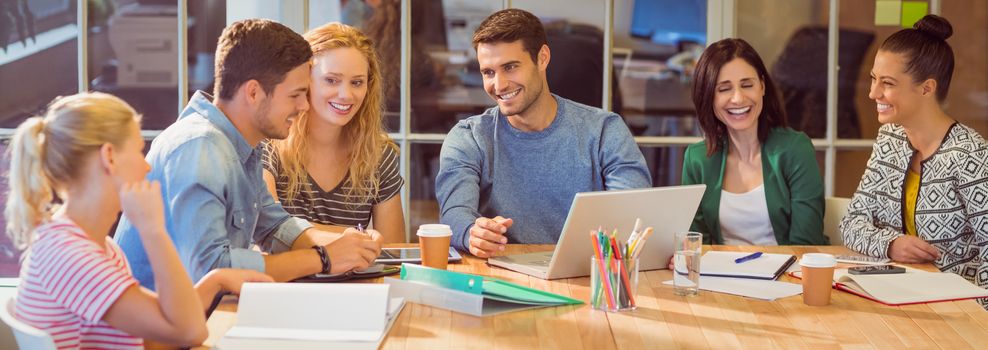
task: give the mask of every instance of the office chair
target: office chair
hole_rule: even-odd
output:
[[[552,54],[547,71],[547,78],[550,91],[558,95],[576,102],[595,107],[601,107],[603,98],[603,89],[602,84],[604,75],[603,58],[603,31],[593,25],[579,24],[559,21],[549,23],[545,25],[547,40]],[[612,85],[611,110],[620,114],[623,108],[623,104],[618,77],[614,72],[613,62],[610,68]]]
[[[56,350],[57,348],[51,336],[47,333],[23,322],[15,318],[13,312],[15,298],[11,298],[0,304],[0,319],[11,328],[15,336],[18,346],[22,349],[45,350]]]
[[[842,246],[844,245],[842,235],[840,234],[839,227],[842,218],[846,215],[848,206],[851,198],[835,197],[827,197],[825,204],[825,212],[823,228],[824,235],[828,237],[831,245]]]

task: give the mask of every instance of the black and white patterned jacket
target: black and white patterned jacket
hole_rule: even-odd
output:
[[[921,163],[920,186],[916,204],[915,221],[918,236],[937,248],[942,256],[933,263],[942,271],[955,273],[982,287],[988,286],[988,144],[975,130],[956,122],[951,127],[935,153]],[[840,231],[848,248],[866,255],[887,258],[890,242],[904,234],[904,181],[914,150],[909,143],[903,127],[895,124],[886,124],[881,127],[861,181],[849,205],[847,215],[841,220]],[[979,299],[982,305],[988,307],[988,299]]]

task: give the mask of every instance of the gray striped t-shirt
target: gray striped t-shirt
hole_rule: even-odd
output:
[[[377,170],[377,175],[380,183],[378,192],[369,196],[348,200],[346,194],[352,185],[352,180],[348,171],[341,182],[334,188],[328,190],[322,189],[307,172],[308,191],[303,186],[295,199],[290,201],[286,198],[288,177],[284,174],[279,157],[270,144],[266,144],[264,148],[263,165],[265,169],[275,175],[278,198],[285,210],[292,215],[315,223],[331,225],[348,226],[356,226],[358,223],[366,227],[370,222],[373,206],[389,199],[398,194],[404,182],[399,173],[399,160],[397,152],[391,147],[385,147]]]

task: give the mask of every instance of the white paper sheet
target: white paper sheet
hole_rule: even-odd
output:
[[[738,278],[716,277],[701,276],[699,288],[703,290],[742,296],[757,299],[771,301],[776,299],[802,294],[802,286],[798,284],[769,280],[765,280]],[[662,282],[666,285],[673,285],[673,280]]]

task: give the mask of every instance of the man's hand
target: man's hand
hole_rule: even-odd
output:
[[[375,230],[368,229],[365,234],[353,228],[348,228],[343,232],[342,236],[325,246],[326,251],[329,256],[332,265],[330,273],[335,274],[345,272],[354,269],[364,269],[373,264],[380,252],[383,239],[380,233]]]
[[[888,256],[893,260],[897,262],[908,263],[925,263],[932,262],[940,257],[939,250],[922,239],[914,236],[907,235],[903,235],[892,241],[888,250]]]
[[[471,254],[481,258],[489,258],[494,256],[498,251],[503,251],[507,242],[506,233],[513,223],[512,219],[499,216],[493,218],[480,217],[475,220],[475,224],[469,229],[469,250]]]

